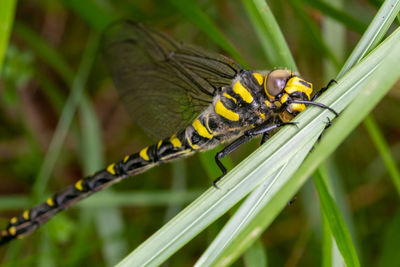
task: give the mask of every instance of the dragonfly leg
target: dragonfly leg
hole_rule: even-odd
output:
[[[322,88],[315,94],[311,100],[312,101],[314,101],[316,99],[330,87],[333,83],[337,83],[337,81],[333,79],[332,79],[328,82],[327,86],[326,86]]]
[[[227,146],[222,150],[215,155],[215,160],[222,173],[223,174],[213,181],[213,186],[218,189],[217,182],[221,180],[222,177],[226,175],[227,171],[225,167],[220,160],[222,158],[230,154],[240,146],[254,137],[258,135],[263,134],[263,141],[265,137],[265,142],[268,138],[268,132],[280,127],[287,125],[297,125],[293,122],[288,122],[286,123],[278,123],[273,125],[263,124],[247,131],[240,137]]]
[[[252,137],[247,135],[243,135],[237,139],[223,149],[215,155],[215,159],[216,163],[222,172],[222,175],[221,175],[213,181],[213,186],[218,189],[217,183],[222,177],[226,175],[227,171],[225,166],[224,166],[220,160],[222,158],[228,155],[235,150],[240,146],[252,138]]]
[[[327,130],[332,124],[332,122],[330,118],[328,117],[327,116],[327,121],[326,123],[325,121],[326,125],[324,129],[318,138],[317,142],[320,142],[320,140],[322,136],[326,129]]]
[[[263,134],[260,145],[264,144],[269,138],[269,133],[267,132]]]

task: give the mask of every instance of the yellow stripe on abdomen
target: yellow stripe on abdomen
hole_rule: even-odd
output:
[[[170,141],[175,148],[180,148],[182,146],[181,142],[176,136],[176,135],[175,133],[172,137],[171,135]]]
[[[249,92],[239,81],[235,83],[233,87],[233,91],[237,94],[241,96],[241,97],[245,102],[250,103],[253,101],[253,98],[250,92]]]
[[[215,112],[221,116],[231,121],[239,121],[239,115],[236,113],[226,108],[223,104],[220,99],[219,99],[215,105]]]
[[[197,119],[195,119],[192,124],[193,127],[197,133],[201,136],[205,138],[210,139],[214,136],[212,135],[211,135],[203,124]]]
[[[147,161],[149,161],[149,157],[147,153],[148,149],[148,147],[146,147],[142,149],[139,153],[140,157]]]

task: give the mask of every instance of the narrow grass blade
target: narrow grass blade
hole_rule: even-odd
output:
[[[83,89],[89,74],[97,51],[98,39],[98,35],[92,35],[89,39],[88,44],[76,77],[73,83],[71,93],[65,105],[62,113],[54,136],[50,144],[43,163],[33,187],[33,191],[36,199],[41,199],[48,181],[52,169],[61,150],[62,143],[63,143],[69,128],[76,110],[82,98]]]
[[[391,87],[398,78],[399,74],[399,65],[395,63],[396,59],[400,54],[394,54],[400,47],[400,31],[398,29],[378,47],[364,60],[354,68],[364,70],[354,76],[352,72],[345,75],[342,80],[345,83],[354,78],[361,79],[368,73],[368,70],[372,68],[381,61],[385,57],[385,64],[379,66],[379,72],[369,83],[358,97],[336,121],[332,127],[327,130],[319,144],[301,166],[298,171],[292,179],[299,183],[303,183],[316,167],[328,157],[334,150],[350,133],[362,120]],[[293,194],[294,190],[288,186],[282,190],[282,196]],[[333,90],[330,90],[325,93],[330,94]],[[325,98],[325,94],[321,98]]]
[[[264,246],[263,245],[260,241],[256,241],[253,245],[253,246],[249,248],[244,256],[244,262],[246,266],[257,267],[267,267],[268,265],[267,255],[266,255]]]
[[[82,1],[76,0],[63,0],[62,2],[81,17],[93,28],[100,31],[102,30],[117,17],[117,16],[108,9],[104,8],[95,1],[91,0]]]
[[[186,192],[187,188],[186,187],[186,166],[184,161],[175,161],[177,162],[173,162],[172,167],[173,178],[171,188],[170,190],[172,194],[182,192]],[[182,204],[170,204],[172,203],[168,204],[164,219],[165,223],[175,216],[181,209],[182,211]]]
[[[370,136],[378,150],[382,158],[388,172],[390,178],[391,178],[394,185],[396,189],[398,194],[400,195],[400,172],[398,167],[395,161],[390,152],[390,149],[385,140],[379,128],[376,124],[371,114],[364,120],[364,124]]]
[[[331,267],[332,265],[332,261],[333,255],[332,251],[334,240],[333,242],[332,233],[328,225],[327,219],[325,216],[321,216],[322,222],[322,262],[321,266],[324,267]],[[322,209],[321,212],[322,214]]]
[[[343,9],[345,2],[341,0],[332,1],[326,11],[323,6],[329,4],[321,2],[318,0],[314,1],[312,0],[308,2],[317,2],[322,5],[322,11],[326,15],[324,18],[322,27],[324,40],[331,51],[340,62],[344,62],[346,47],[346,30],[344,25],[334,20],[332,14],[335,14],[335,10],[328,10],[331,8]],[[344,262],[343,257],[340,253],[325,216],[323,214],[324,206],[320,205],[323,232],[322,243],[322,265],[327,266],[343,266]],[[327,167],[326,169],[327,162],[323,162],[317,170],[316,173],[324,177],[329,191],[333,196],[335,192],[336,200],[340,200],[337,203],[341,211],[350,209],[341,199],[345,197],[343,194],[336,195],[344,190],[340,188],[338,191],[338,186],[340,186],[338,176],[334,177],[328,176]],[[337,75],[339,68],[326,59],[324,61],[324,76],[326,81],[328,81]],[[346,222],[352,226],[354,225],[350,216],[348,216]],[[365,24],[361,32],[363,32],[367,27]],[[357,25],[357,22],[351,22],[351,25]],[[346,18],[346,14],[342,14],[342,18]],[[337,183],[328,183],[333,180]],[[319,194],[323,194],[323,192],[318,192]],[[329,211],[325,211],[327,214]]]
[[[367,24],[351,15],[333,6],[332,2],[327,2],[319,0],[306,0],[305,2],[307,3],[314,8],[320,11],[325,15],[326,15],[339,22],[345,26],[349,29],[360,34],[362,34],[365,30],[367,28]]]
[[[255,30],[270,64],[275,67],[285,67],[297,72],[297,68],[288,46],[276,20],[275,19],[266,1],[262,0],[242,0],[243,4]]]
[[[19,23],[15,23],[14,31],[18,37],[22,39],[38,56],[42,60],[45,62],[55,70],[67,84],[71,84],[74,78],[74,71],[70,68],[66,62],[62,57],[55,49],[51,47],[40,38],[41,37],[29,27],[23,24]]]
[[[321,208],[323,215],[326,219],[325,221],[328,225],[336,241],[336,243],[340,251],[347,266],[360,266],[359,260],[349,232],[345,223],[332,197],[329,192],[324,180],[319,174],[321,174],[318,172],[314,177],[314,181],[320,198]]]
[[[116,207],[112,207],[100,207],[95,209],[93,213],[97,232],[101,241],[102,247],[103,257],[108,266],[114,265],[127,252],[127,245],[126,240],[123,239],[124,226],[121,211]],[[81,143],[85,174],[87,175],[99,169],[101,169],[104,164],[102,142],[100,135],[101,132],[97,117],[90,103],[85,99],[83,99],[80,104],[81,126],[82,132]]]
[[[312,147],[312,145],[318,137],[318,135],[312,137],[295,155],[261,185],[253,191],[221,231],[212,243],[198,260],[195,266],[226,266],[232,264],[231,260],[241,256],[236,254],[235,251],[241,252],[240,247],[248,241],[237,238],[238,234],[251,223],[253,228],[252,236],[259,236],[263,228],[263,218],[256,217],[269,201],[281,188],[300,165]]]
[[[200,6],[193,1],[175,0],[169,0],[170,3],[184,16],[193,23],[207,35],[208,37],[225,50],[236,60],[245,68],[246,64],[242,57],[236,50],[233,46],[223,35],[216,26],[201,8]]]
[[[155,266],[160,264],[216,219],[229,210],[233,205],[239,201],[287,162],[305,145],[305,137],[319,135],[325,127],[326,118],[334,116],[326,110],[322,111],[315,108],[309,108],[298,116],[299,128],[293,127],[285,127],[272,137],[271,140],[257,150],[230,172],[219,184],[220,189],[211,188],[185,209],[123,260],[118,266],[144,265]],[[400,35],[397,31],[381,45],[362,62],[355,67],[339,81],[338,85],[333,86],[321,97],[320,101],[340,112],[350,103],[361,89],[370,76],[378,67],[388,69],[394,62],[387,62],[386,53],[399,41]],[[260,215],[264,217],[264,228],[269,224],[306,179],[303,169],[301,175],[302,180],[294,180],[293,177],[283,186],[279,193],[274,196]],[[324,159],[335,149],[331,147],[319,152],[319,156]],[[385,85],[382,90],[386,90],[393,83],[393,79],[387,79]],[[311,169],[306,169],[307,175],[319,165],[319,160],[317,165],[311,165]],[[241,238],[245,239],[251,232],[244,231]],[[244,250],[250,245],[253,240],[240,248]],[[330,128],[337,129],[336,124]],[[335,141],[335,148],[339,143]],[[380,100],[379,95],[376,101]]]
[[[374,19],[368,27],[366,31],[349,57],[337,77],[337,80],[345,74],[349,69],[357,63],[369,52],[379,43],[386,33],[393,21],[396,17],[400,10],[400,1],[396,0],[386,0],[381,7],[375,16]]]
[[[10,34],[12,26],[14,19],[15,8],[17,0],[3,0],[0,4],[0,26],[1,24],[0,31],[0,77],[2,72],[2,67],[5,54],[8,44]]]
[[[292,6],[295,14],[299,17],[302,22],[307,30],[304,31],[309,37],[310,42],[313,42],[315,47],[320,50],[322,54],[326,55],[336,67],[340,67],[340,63],[324,42],[321,35],[319,28],[314,21],[310,19],[300,0],[289,0],[289,2]]]
[[[383,241],[382,247],[381,254],[379,258],[377,266],[382,267],[396,266],[400,266],[400,257],[398,257],[398,246],[400,238],[400,212],[398,209],[392,219],[390,225],[386,228],[385,235]]]

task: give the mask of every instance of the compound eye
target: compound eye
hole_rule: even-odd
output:
[[[287,80],[291,77],[291,72],[287,70],[274,70],[268,74],[266,86],[266,89],[271,96],[275,96],[282,92],[286,85]]]

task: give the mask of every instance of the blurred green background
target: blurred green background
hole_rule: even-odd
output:
[[[148,24],[167,33],[176,39],[231,56],[249,69],[271,69],[281,66],[265,57],[262,44],[254,31],[243,1],[215,0],[202,1],[158,0],[151,1],[67,0],[62,1],[30,0],[16,3],[10,38],[1,71],[0,92],[0,226],[7,226],[8,219],[82,177],[154,142],[132,122],[120,101],[98,52],[99,36],[108,23],[119,18],[128,18]],[[204,170],[201,162],[213,157],[214,151],[157,167],[145,173],[117,184],[111,189],[57,216],[34,234],[0,249],[0,263],[10,266],[109,266],[116,263],[158,229],[173,215],[207,188],[215,177],[213,168]],[[357,128],[335,153],[327,164],[337,201],[355,242],[361,264],[367,266],[400,266],[396,250],[399,246],[400,228],[399,196],[365,125]],[[286,1],[270,0],[268,3],[281,28],[301,74],[317,88],[325,86],[335,76],[380,6],[380,0],[347,1],[293,0]],[[288,205],[262,237],[262,249],[267,256],[269,266],[321,266],[321,227],[317,194],[310,180],[298,194],[295,203]],[[398,167],[400,159],[400,84],[398,83],[375,109],[373,115]],[[208,245],[229,216],[225,216],[215,223],[171,258],[167,263],[171,266],[191,266]],[[236,151],[230,159],[236,164],[257,147],[259,139]],[[235,266],[253,266],[244,258],[236,262]]]

